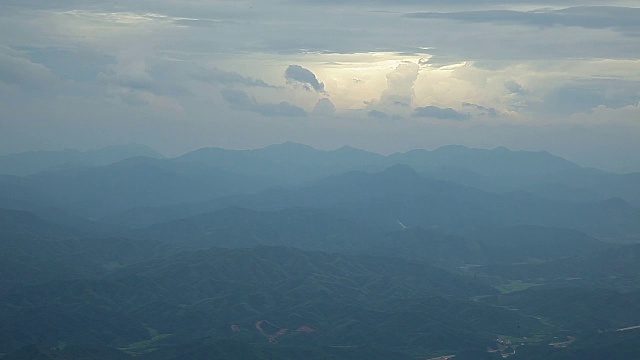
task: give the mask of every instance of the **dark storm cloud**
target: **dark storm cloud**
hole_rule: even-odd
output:
[[[303,117],[308,115],[305,110],[297,106],[285,101],[278,103],[260,103],[253,97],[243,91],[230,88],[221,90],[221,94],[224,100],[235,110],[255,112],[268,117],[282,116],[287,117]]]
[[[640,32],[640,8],[617,7],[607,6],[580,6],[557,10],[541,10],[527,11],[499,10],[448,12],[417,12],[405,14],[405,17],[421,19],[442,19],[476,23],[499,23],[529,25],[538,27],[563,26],[570,26],[596,29],[611,28],[627,32]]]
[[[454,120],[459,121],[466,120],[470,118],[469,114],[459,112],[451,108],[442,108],[434,106],[426,106],[424,107],[419,107],[414,110],[413,115],[415,117],[424,117],[440,119],[445,120]]]
[[[285,76],[287,83],[301,86],[305,89],[309,91],[314,90],[317,92],[325,92],[324,84],[318,80],[315,74],[311,71],[299,65],[289,65],[285,72]]]

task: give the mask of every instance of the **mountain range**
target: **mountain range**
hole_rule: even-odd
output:
[[[446,146],[432,151],[416,150],[386,156],[348,147],[326,152],[293,142],[252,150],[201,149],[170,159],[139,145],[93,151],[31,152],[0,157],[0,302],[0,359],[25,359],[434,359],[439,357],[461,359],[594,359],[609,355],[622,359],[634,359],[640,339],[640,277],[640,174],[618,174],[583,167],[548,153]]]

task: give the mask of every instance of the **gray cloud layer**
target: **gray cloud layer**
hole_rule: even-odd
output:
[[[625,31],[640,32],[640,8],[617,7],[607,6],[581,6],[557,10],[543,10],[527,11],[499,10],[449,12],[445,13],[437,12],[418,12],[406,14],[405,17],[424,19],[444,19],[468,22],[487,23],[498,23],[517,24],[548,27],[553,26],[572,26],[596,29],[609,28]]]
[[[357,4],[370,3],[392,5],[396,4],[409,5],[436,6],[446,5],[455,6],[462,6],[467,7],[477,5],[485,7],[491,5],[495,6],[504,5],[531,5],[535,6],[556,5],[560,4],[565,6],[579,4],[600,4],[602,1],[576,0],[554,0],[556,1],[534,0],[305,0],[306,2],[318,4],[337,4],[335,3],[346,4],[350,3]]]
[[[373,109],[367,112],[367,116],[378,119],[385,119],[389,118],[389,115],[386,113],[385,112]]]
[[[639,104],[640,98],[640,82],[634,81],[606,79],[590,79],[588,80],[577,80],[563,85],[553,90],[544,97],[544,103],[549,112],[567,115],[575,113],[580,113],[589,112],[600,105],[611,109],[615,109]]]
[[[303,117],[308,115],[305,110],[286,101],[283,101],[279,103],[260,103],[253,97],[243,91],[230,88],[226,88],[220,91],[223,98],[234,110],[249,111],[270,117],[278,116],[291,117]]]
[[[216,68],[209,69],[202,69],[202,71],[192,73],[193,78],[202,81],[218,83],[224,85],[229,85],[238,84],[250,87],[254,87],[277,88],[277,86],[271,85],[260,79],[254,79],[250,77],[246,77],[236,72],[226,71]]]
[[[492,107],[487,107],[480,105],[467,102],[463,102],[461,105],[466,108],[469,108],[475,111],[476,114],[482,116],[487,116],[492,118],[496,118],[500,115],[497,109],[496,109]]]
[[[459,112],[451,108],[442,108],[434,106],[426,106],[424,107],[419,107],[414,110],[413,116],[418,117],[424,117],[440,119],[445,120],[453,120],[457,121],[468,120],[471,116],[468,114]]]

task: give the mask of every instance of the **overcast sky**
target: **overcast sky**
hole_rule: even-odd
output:
[[[383,153],[456,144],[485,148],[503,145],[513,149],[546,150],[584,164],[619,171],[640,171],[640,3],[634,1],[603,1],[449,0],[257,0],[105,0],[3,0],[0,4],[0,154],[29,150],[70,148],[85,149],[135,142],[149,145],[171,156],[201,147],[254,148],[290,140],[326,149],[349,145]]]

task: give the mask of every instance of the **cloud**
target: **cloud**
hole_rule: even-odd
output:
[[[386,113],[382,111],[376,110],[370,110],[367,114],[367,116],[372,118],[379,119],[385,119],[389,118],[389,115]]]
[[[260,103],[253,97],[243,91],[230,88],[226,88],[220,91],[223,98],[233,109],[243,111],[251,111],[269,117],[283,116],[284,117],[303,117],[308,115],[305,110],[286,101],[284,101],[277,103]]]
[[[375,99],[366,103],[369,110],[367,114],[368,117],[378,119],[400,119],[411,114],[412,110],[412,104],[415,98],[415,93],[414,86],[419,74],[420,67],[417,62],[402,61],[391,71],[386,74],[386,88],[381,92],[379,100]]]
[[[543,99],[543,103],[547,110],[558,114],[565,115],[588,112],[595,108],[601,106],[612,109],[620,108],[632,105],[637,105],[640,100],[640,81],[634,81],[610,79],[590,79],[586,80],[577,80],[563,85],[549,92]]]
[[[449,6],[466,7],[479,5],[482,6],[503,6],[511,4],[520,5],[529,3],[535,5],[539,4],[539,1],[515,0],[431,0],[427,1],[423,0],[304,0],[304,2],[319,4],[328,4],[332,5],[339,4],[341,5],[350,4],[358,5],[374,3],[378,6],[385,5],[394,5],[398,4],[407,5],[417,5],[422,6],[431,5],[440,7],[444,5]],[[558,5],[575,4],[576,0],[555,0],[553,3]],[[583,0],[582,3],[588,3],[588,0]],[[590,2],[597,3],[595,1]]]
[[[283,101],[279,103],[259,103],[253,108],[255,112],[257,112],[265,116],[272,117],[276,116],[293,117],[304,117],[308,115],[305,110],[286,101]]]
[[[464,107],[469,108],[473,110],[477,113],[477,115],[483,116],[487,116],[493,118],[497,118],[500,114],[500,112],[496,109],[492,107],[490,108],[480,105],[467,102],[463,102],[461,105]]]
[[[442,108],[434,106],[427,106],[423,107],[419,107],[414,110],[413,117],[424,117],[440,119],[447,120],[454,120],[459,121],[466,120],[470,118],[469,114],[459,112],[451,108]]]
[[[0,122],[12,122],[14,131],[0,131],[0,150],[33,149],[48,145],[75,147],[107,142],[98,129],[113,128],[111,139],[126,137],[168,148],[206,146],[253,147],[289,138],[327,144],[340,136],[342,142],[369,144],[373,150],[395,151],[412,146],[430,147],[449,142],[518,146],[530,131],[524,127],[580,126],[601,141],[601,149],[617,144],[620,133],[637,141],[640,135],[637,111],[618,106],[635,102],[640,90],[630,82],[640,81],[637,9],[611,8],[565,8],[577,4],[597,4],[596,0],[568,0],[537,2],[530,0],[356,0],[272,1],[250,9],[243,1],[185,1],[178,7],[170,0],[128,2],[8,0],[0,5],[0,33],[13,34],[0,38]],[[294,126],[277,117],[307,114],[323,119]],[[571,131],[555,136],[559,149],[586,149],[590,144],[563,145],[572,139]],[[628,129],[611,136],[608,125],[624,115]],[[441,118],[484,120],[456,123],[456,129],[483,128],[485,132],[456,130]],[[185,107],[184,113],[169,113],[159,106],[173,101]],[[403,18],[403,11],[441,12],[418,19]],[[549,137],[535,137],[526,146],[546,149]],[[135,118],[136,131],[121,132],[130,127],[121,120]],[[499,120],[491,120],[492,106],[500,112]],[[313,9],[314,17],[294,16]],[[82,129],[69,134],[75,124],[84,124]],[[210,121],[201,121],[210,114],[221,114]],[[391,121],[400,114],[409,121]],[[340,116],[331,116],[334,103]],[[519,10],[499,13],[492,9]],[[418,108],[425,105],[436,105],[440,108]],[[124,49],[133,49],[135,53],[123,54]],[[225,132],[243,136],[224,137]]]
[[[149,101],[143,98],[138,92],[132,91],[124,91],[117,93],[117,97],[124,103],[130,106],[142,106],[149,105]]]
[[[195,79],[206,82],[218,83],[224,85],[230,85],[237,84],[251,87],[278,88],[275,85],[271,85],[260,79],[254,79],[250,77],[246,77],[236,72],[222,70],[218,68],[209,68],[211,69],[200,68],[201,71],[193,72],[192,77]]]
[[[387,88],[383,92],[380,99],[381,103],[389,105],[410,106],[415,98],[414,85],[418,77],[420,67],[418,64],[410,62],[400,63],[393,71],[387,74]]]
[[[36,89],[41,86],[45,86],[52,83],[56,78],[54,74],[44,65],[32,62],[30,58],[25,54],[7,47],[0,46],[0,82],[25,88],[32,88]]]
[[[244,91],[238,90],[231,88],[226,88],[221,90],[221,94],[223,98],[231,107],[235,109],[244,110],[253,106],[257,103],[256,99],[250,96]]]
[[[288,84],[290,84],[303,87],[305,90],[310,91],[313,89],[314,91],[322,93],[325,91],[323,83],[318,80],[315,74],[311,71],[299,65],[289,65],[285,71],[285,78]]]
[[[25,49],[28,53],[31,60],[45,66],[59,78],[62,80],[70,80],[76,82],[90,83],[96,80],[99,73],[103,71],[108,66],[115,63],[115,57],[104,54],[104,53],[87,49],[47,48],[31,47]]]
[[[173,21],[177,25],[193,27],[201,27],[205,28],[214,27],[219,27],[220,25],[220,21],[213,20],[209,19],[186,19],[182,18],[184,19],[177,19]]]
[[[336,108],[332,101],[330,99],[326,98],[322,98],[317,101],[317,102],[312,111],[313,114],[321,116],[330,116],[335,114],[336,112]]]
[[[579,6],[556,10],[536,10],[530,11],[498,10],[447,12],[417,12],[405,14],[406,17],[422,19],[442,19],[480,23],[501,23],[526,25],[539,27],[564,26],[579,27],[595,29],[611,28],[619,31],[639,33],[640,29],[640,8],[604,6]]]
[[[108,65],[106,71],[99,73],[97,78],[109,84],[133,90],[154,91],[156,84],[154,80],[148,71],[147,60],[147,54],[141,49],[133,49],[120,52],[117,56],[115,64]]]
[[[509,80],[504,83],[505,88],[506,88],[510,93],[520,95],[525,95],[527,92],[519,83],[513,80]]]

